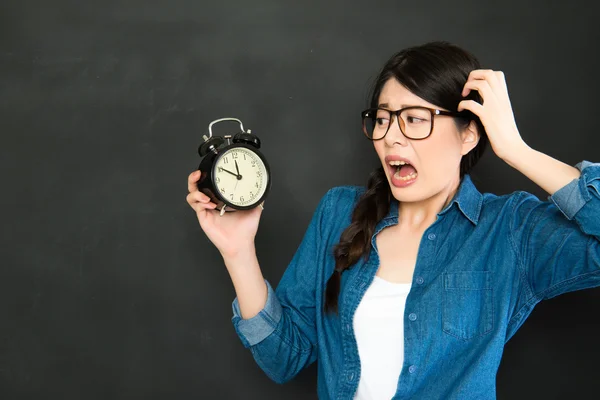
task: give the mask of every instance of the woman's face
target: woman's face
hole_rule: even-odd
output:
[[[392,117],[391,125],[384,139],[374,141],[374,147],[383,166],[394,197],[401,202],[416,202],[429,199],[443,192],[449,193],[456,188],[459,182],[461,158],[477,145],[478,137],[475,124],[471,123],[463,132],[459,131],[453,117],[436,115],[433,124],[434,128],[430,136],[422,140],[415,140],[407,139],[400,130],[395,116]],[[392,78],[385,83],[379,98],[378,107],[390,110],[396,110],[410,106],[421,106],[440,109],[437,105],[428,102],[415,95],[399,83],[396,79]],[[399,161],[408,162],[410,166],[395,166]]]

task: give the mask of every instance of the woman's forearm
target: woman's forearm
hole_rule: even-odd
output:
[[[530,179],[549,194],[552,195],[561,188],[580,176],[580,171],[573,167],[529,147],[524,143],[519,148],[511,152],[510,156],[504,157],[504,161],[519,171]]]
[[[254,248],[250,248],[235,255],[227,256],[223,256],[224,261],[234,286],[236,293],[241,314],[243,319],[248,319],[254,317],[264,308],[267,298],[267,288],[262,274]]]

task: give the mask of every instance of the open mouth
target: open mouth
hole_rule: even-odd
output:
[[[402,181],[408,181],[412,180],[416,178],[418,174],[415,167],[409,163],[404,161],[395,160],[391,160],[393,161],[389,161],[390,170],[393,178],[398,179]]]

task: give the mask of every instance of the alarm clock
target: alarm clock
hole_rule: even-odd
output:
[[[221,216],[227,211],[244,210],[249,210],[261,204],[268,194],[271,184],[271,175],[269,165],[265,157],[259,150],[261,144],[259,138],[249,130],[245,131],[241,120],[234,118],[223,118],[212,121],[208,126],[209,136],[203,135],[204,142],[198,147],[198,152],[202,159],[198,168],[201,172],[201,176],[197,184],[199,190],[208,196],[216,204]],[[241,130],[233,135],[215,136],[212,132],[213,125],[227,121],[238,122]]]

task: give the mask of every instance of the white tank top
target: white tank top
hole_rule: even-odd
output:
[[[404,359],[404,313],[406,299],[411,287],[411,283],[393,283],[376,276],[372,283],[365,293],[355,313],[353,323],[360,361],[361,369],[359,385],[354,400],[390,400],[396,392],[398,382]]]

